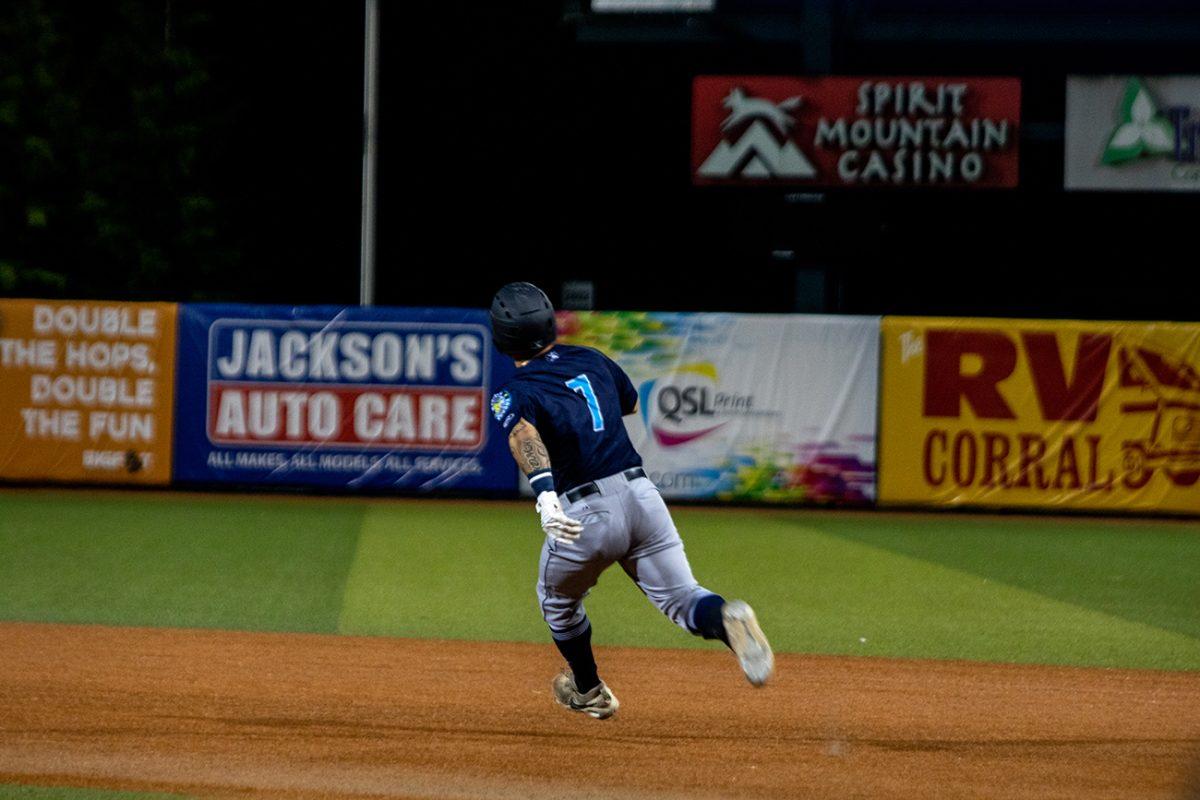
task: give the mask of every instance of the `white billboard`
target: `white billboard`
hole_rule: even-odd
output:
[[[1073,190],[1200,191],[1200,164],[1197,160],[1197,135],[1200,123],[1200,76],[1166,76],[1160,77],[1123,75],[1099,77],[1071,76],[1067,80],[1065,127],[1065,188]]]
[[[880,317],[713,313],[560,312],[559,333],[564,342],[595,347],[610,355],[630,376],[639,393],[638,413],[626,417],[626,426],[651,478],[666,496],[744,501],[870,503],[875,497],[877,396]]]

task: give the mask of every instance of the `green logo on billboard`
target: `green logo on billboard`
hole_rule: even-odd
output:
[[[1139,78],[1132,77],[1127,81],[1120,109],[1119,122],[1110,137],[1101,158],[1102,164],[1117,165],[1146,156],[1152,157],[1170,154],[1174,148],[1174,127],[1160,111],[1149,91]]]

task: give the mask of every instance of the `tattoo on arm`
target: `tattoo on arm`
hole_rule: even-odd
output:
[[[528,474],[536,470],[550,468],[551,464],[547,450],[536,429],[522,418],[514,427],[509,437],[509,444],[510,450],[518,465],[524,473]]]

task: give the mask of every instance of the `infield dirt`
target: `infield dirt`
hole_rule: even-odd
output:
[[[560,663],[550,645],[0,623],[0,782],[179,792],[204,797],[569,798],[800,797],[829,798],[1187,798],[1200,791],[1200,673],[1142,671],[781,655],[776,680],[763,691],[750,688],[727,652],[601,648],[601,672],[623,702],[619,716],[605,723],[571,714],[551,703],[548,683]]]

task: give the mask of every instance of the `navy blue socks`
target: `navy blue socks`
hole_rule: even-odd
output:
[[[692,631],[706,639],[720,640],[728,646],[729,644],[723,623],[722,608],[725,603],[724,598],[716,594],[708,594],[700,599],[695,605],[692,615]]]
[[[596,687],[600,682],[591,645],[592,630],[590,621],[581,633],[569,639],[554,639],[555,645],[572,670],[577,690],[581,693],[585,693]],[[691,630],[695,634],[711,640],[719,640],[729,645],[723,622],[722,609],[725,603],[724,598],[716,594],[707,594],[698,601],[692,610]]]
[[[591,645],[592,628],[589,622],[587,626],[578,636],[564,640],[554,639],[555,644],[560,652],[571,668],[577,689],[581,693],[585,693],[596,687],[600,682],[597,672],[597,668]]]

